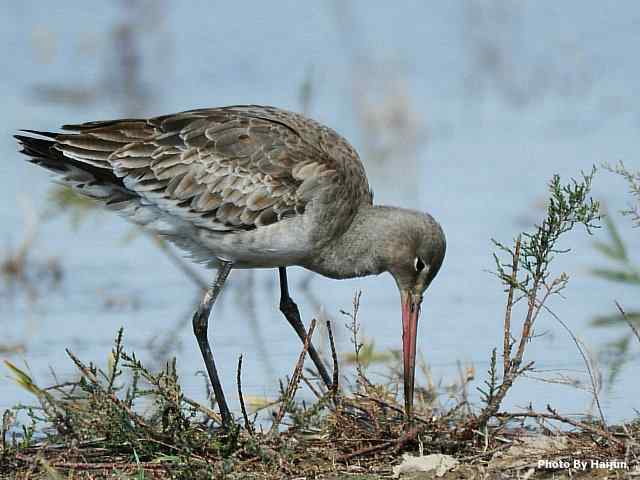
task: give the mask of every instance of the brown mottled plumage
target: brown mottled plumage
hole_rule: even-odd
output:
[[[204,213],[197,221],[201,225],[212,230],[229,231],[255,228],[304,212],[305,206],[320,189],[327,188],[340,192],[346,179],[355,178],[360,181],[349,184],[351,198],[370,203],[372,199],[362,165],[352,147],[332,130],[300,115],[268,107],[239,106],[195,110],[143,120],[130,119],[69,125],[62,128],[75,133],[56,135],[54,148],[71,158],[113,171],[129,189],[162,208],[183,210],[185,214]]]

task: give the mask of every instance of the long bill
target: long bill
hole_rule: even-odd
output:
[[[409,420],[412,416],[415,376],[416,341],[417,331],[417,326],[420,312],[421,300],[408,293],[402,295],[403,348],[405,413]]]

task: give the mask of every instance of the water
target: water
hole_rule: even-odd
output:
[[[140,3],[150,9],[142,15],[122,2],[65,2],[42,9],[39,3],[28,1],[0,5],[3,70],[0,80],[4,114],[0,118],[0,179],[0,235],[4,247],[21,243],[26,226],[25,211],[49,209],[47,173],[22,161],[10,136],[17,128],[52,129],[61,124],[137,113],[156,114],[203,106],[256,102],[300,110],[300,86],[311,75],[311,115],[339,130],[362,152],[378,202],[426,209],[441,221],[448,238],[447,259],[426,298],[418,346],[432,367],[434,377],[455,381],[458,360],[475,365],[478,385],[484,379],[491,348],[502,345],[502,322],[505,298],[496,279],[486,272],[493,267],[490,238],[508,241],[540,218],[546,183],[554,172],[567,178],[604,161],[622,161],[637,171],[637,139],[640,115],[637,91],[638,64],[633,49],[640,39],[640,5],[621,1],[613,9],[581,3],[511,5],[485,2],[415,3],[405,9],[362,2],[344,3],[255,2],[251,8],[206,2]],[[24,354],[0,354],[21,366],[26,361],[38,383],[50,382],[49,366],[62,377],[73,372],[63,350],[68,347],[83,359],[105,363],[116,330],[124,325],[126,345],[144,359],[153,359],[150,338],[177,338],[174,349],[187,395],[202,400],[201,358],[188,322],[195,288],[144,235],[126,243],[131,227],[118,217],[105,213],[91,217],[74,230],[67,216],[45,216],[29,256],[33,266],[55,257],[65,272],[59,287],[37,281],[35,301],[18,286],[13,292],[5,285],[0,296],[2,344],[25,344]],[[235,367],[238,355],[244,353],[243,386],[246,395],[275,396],[275,378],[291,372],[300,348],[293,332],[279,314],[275,271],[259,271],[253,279],[253,296],[247,295],[247,273],[235,272],[210,327],[210,335],[229,400],[235,405]],[[307,321],[313,316],[335,318],[340,351],[351,349],[339,309],[350,310],[354,291],[363,290],[361,317],[363,332],[379,349],[400,348],[400,311],[397,291],[390,276],[338,282],[314,276],[307,293],[300,287],[308,273],[296,268],[290,270],[292,293]],[[604,263],[592,247],[593,239],[579,232],[565,239],[574,252],[557,260],[554,268],[572,276],[564,299],[554,298],[551,307],[593,351],[628,331],[592,329],[588,324],[595,315],[614,312],[614,299],[631,309],[637,306],[637,290],[599,280],[588,269]],[[542,315],[527,353],[540,370],[585,378],[581,357],[569,337],[552,317]],[[553,405],[563,412],[584,412],[592,401],[589,392],[527,379],[517,382],[504,407]],[[608,420],[631,417],[638,393],[637,360],[625,366],[617,383],[601,397]],[[363,129],[363,113],[404,102],[410,104],[410,120],[391,134]],[[619,177],[600,171],[593,192],[615,213],[629,202],[626,186]],[[141,21],[132,58],[114,51],[113,30]],[[0,409],[31,398],[4,375],[0,377]],[[398,154],[381,162],[370,143],[387,135]],[[615,216],[631,252],[636,252],[640,239],[627,220]],[[52,87],[73,88],[72,101],[51,101]],[[137,75],[127,91],[127,67]]]

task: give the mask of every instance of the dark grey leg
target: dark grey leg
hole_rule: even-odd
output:
[[[286,267],[279,267],[279,275],[281,296],[280,303],[280,309],[289,323],[294,328],[300,339],[304,342],[306,336],[306,332],[300,316],[299,310],[296,304],[290,297],[288,289],[288,283],[286,271]],[[332,378],[328,373],[319,355],[312,344],[310,342],[308,352],[320,375],[327,388],[332,388]]]
[[[233,419],[231,415],[224,395],[215,364],[212,352],[207,337],[208,325],[208,321],[211,310],[231,270],[232,266],[232,262],[224,262],[219,269],[214,283],[211,288],[207,290],[197,310],[194,314],[192,322],[195,335],[199,345],[214,393],[217,403],[218,403],[224,426],[227,427],[233,423]]]

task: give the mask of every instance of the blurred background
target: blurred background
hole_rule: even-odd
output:
[[[28,368],[41,385],[74,372],[63,350],[68,347],[80,357],[105,366],[117,328],[125,327],[125,345],[142,359],[159,365],[175,354],[185,390],[193,399],[205,398],[203,365],[189,319],[203,282],[211,282],[214,274],[182,261],[181,256],[113,215],[92,209],[51,184],[46,172],[23,161],[11,136],[19,128],[53,130],[63,124],[120,117],[156,115],[194,108],[257,102],[303,112],[342,133],[361,152],[377,202],[428,210],[441,222],[449,240],[446,262],[427,294],[419,334],[419,347],[434,383],[444,393],[463,376],[475,375],[475,386],[484,380],[492,347],[501,346],[505,296],[494,276],[491,237],[507,243],[543,216],[547,182],[555,172],[568,179],[601,164],[622,161],[632,170],[638,171],[639,99],[640,3],[527,2],[475,0],[444,2],[286,1],[252,2],[117,0],[87,3],[76,0],[48,3],[28,0],[0,3],[0,97],[3,101],[0,136],[0,357]],[[570,274],[569,288],[549,305],[584,343],[598,369],[604,411],[609,421],[628,418],[638,406],[638,344],[629,343],[631,332],[616,314],[614,299],[632,313],[639,308],[637,254],[640,238],[630,219],[619,214],[633,200],[623,178],[601,168],[594,181],[594,195],[605,204],[611,220],[592,237],[578,231],[563,242],[573,252],[558,259],[553,270]],[[291,372],[301,346],[278,310],[277,271],[233,272],[210,327],[210,337],[229,400],[234,406],[237,355],[244,354],[243,389],[248,398],[273,398],[277,393],[277,379]],[[375,353],[370,370],[384,370],[385,353],[401,348],[400,307],[391,276],[336,282],[290,268],[291,290],[306,323],[313,317],[333,321],[339,353],[352,351],[342,310],[350,311],[354,292],[363,290],[360,314],[363,338]],[[539,368],[536,377],[518,381],[504,407],[532,405],[542,411],[548,401],[563,412],[586,412],[593,406],[584,364],[570,337],[551,316],[541,316],[526,357]],[[0,409],[31,400],[5,373],[0,373]],[[610,243],[622,248],[622,255],[603,255]],[[323,331],[315,339],[326,350]]]

